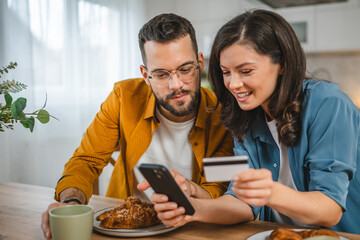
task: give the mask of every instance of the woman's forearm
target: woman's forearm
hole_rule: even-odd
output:
[[[195,222],[196,221],[223,224],[232,224],[250,221],[254,219],[254,216],[250,206],[244,203],[238,199],[230,195],[224,195],[219,198],[215,199],[194,199],[193,203],[196,210],[194,217]]]
[[[328,227],[331,227],[335,225],[340,221],[342,214],[342,210],[341,206],[337,204],[334,200],[322,193],[317,191],[309,192],[303,192],[297,191],[281,184],[276,182],[274,182],[273,190],[272,195],[269,201],[268,206],[296,220],[306,224],[316,225]]]

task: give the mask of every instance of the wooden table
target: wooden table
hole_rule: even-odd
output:
[[[25,240],[44,239],[42,231],[40,227],[42,213],[50,203],[54,202],[53,198],[54,194],[54,189],[45,187],[15,183],[0,183],[0,240]],[[226,225],[209,224],[193,222],[179,228],[174,231],[151,237],[143,238],[138,239],[166,239],[186,240],[190,239],[194,240],[215,239],[245,239],[254,234],[260,232],[274,229],[280,226],[287,227],[294,227],[274,223],[259,221],[253,221],[244,224]],[[93,206],[95,211],[118,204],[122,200],[94,195],[90,200],[89,205]],[[113,237],[100,234],[94,232],[92,238],[96,240],[101,239],[136,239],[138,238],[125,238]],[[343,236],[353,239],[360,239],[360,235],[345,233],[339,233]]]

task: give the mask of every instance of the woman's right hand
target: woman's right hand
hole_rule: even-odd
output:
[[[274,181],[273,182],[271,171],[267,169],[250,169],[247,171],[243,172],[236,175],[233,179],[232,191],[236,194],[239,199],[246,203],[250,205],[259,206],[263,206],[268,204],[271,198],[273,193],[273,189]]]

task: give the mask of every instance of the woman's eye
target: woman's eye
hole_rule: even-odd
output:
[[[228,71],[222,71],[222,74],[225,75],[229,75],[231,73]]]
[[[242,70],[241,73],[244,74],[248,74],[253,70]]]

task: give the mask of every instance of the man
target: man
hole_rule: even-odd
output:
[[[230,133],[220,124],[219,109],[215,111],[207,111],[216,105],[216,97],[211,91],[200,87],[200,75],[204,66],[204,58],[202,53],[198,53],[195,31],[189,21],[174,14],[162,14],[154,18],[144,25],[139,33],[139,44],[144,64],[139,68],[144,79],[130,79],[116,83],[112,92],[102,105],[100,110],[86,132],[80,146],[66,165],[63,174],[56,187],[55,200],[70,204],[78,203],[87,204],[92,194],[92,185],[108,162],[113,151],[120,147],[120,155],[116,162],[106,196],[124,199],[129,196],[133,195],[145,198],[144,193],[136,188],[137,184],[144,180],[136,167],[142,163],[160,163],[181,173],[177,176],[192,180],[185,180],[191,195],[197,198],[218,198],[226,189],[226,184],[220,183],[207,183],[203,173],[202,159],[206,157],[232,155],[233,141]],[[52,203],[42,215],[42,227],[45,237],[50,238],[50,233],[48,225],[48,211],[64,203]],[[146,196],[150,196],[151,191],[147,190]],[[175,178],[177,172],[173,171]]]

